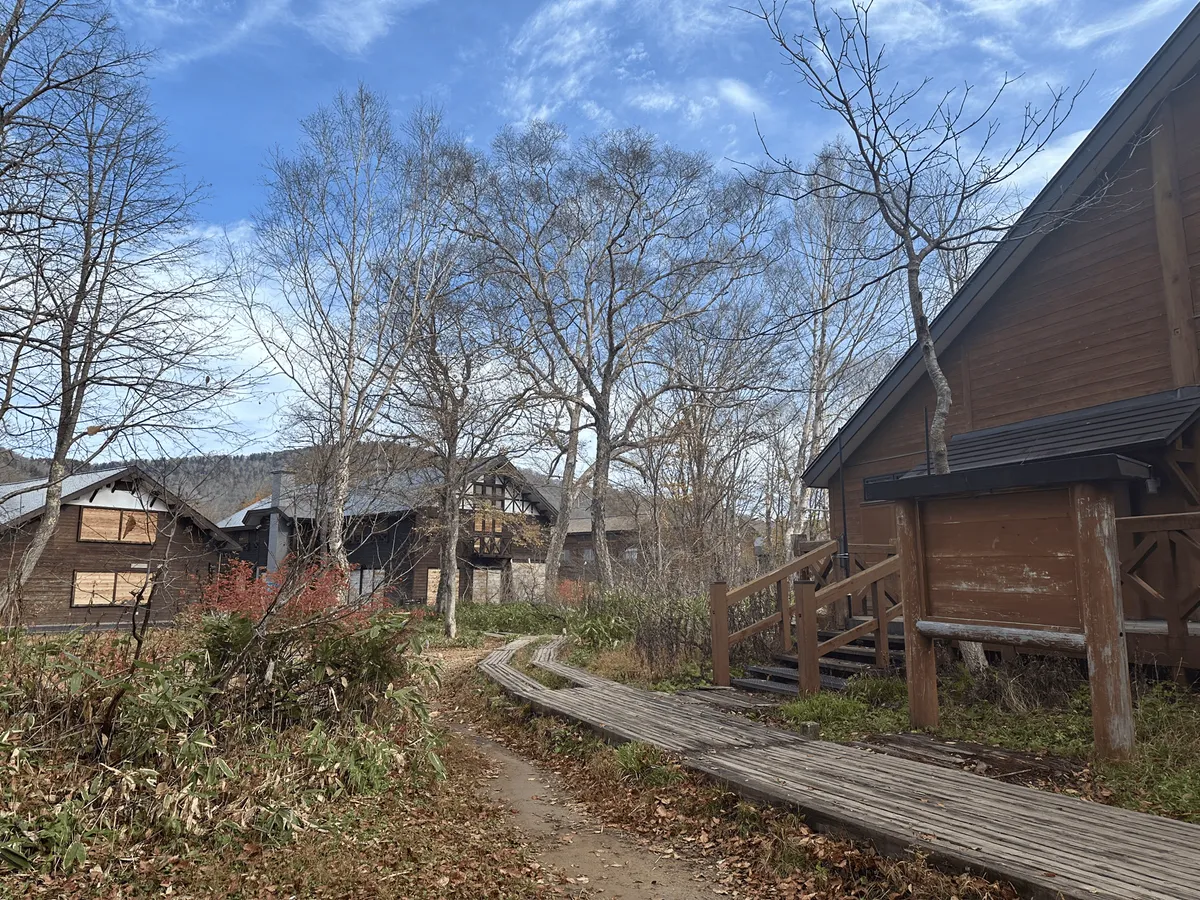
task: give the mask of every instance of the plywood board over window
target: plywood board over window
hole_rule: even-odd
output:
[[[137,594],[145,589],[148,595],[148,572],[130,571],[121,572],[75,572],[72,606],[112,606],[132,603]]]
[[[93,507],[82,507],[80,517],[79,540],[90,542],[113,542],[143,544],[153,544],[157,537],[158,513],[138,510],[124,510]]]
[[[427,581],[426,602],[427,606],[436,606],[438,589],[440,584],[440,577],[441,573],[439,568],[429,568],[427,572]]]

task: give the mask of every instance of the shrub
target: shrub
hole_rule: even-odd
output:
[[[290,597],[283,603],[279,584],[248,581],[245,570],[237,568],[210,585],[204,606],[182,628],[131,635],[60,635],[45,637],[9,632],[0,660],[0,860],[12,868],[72,868],[96,850],[147,841],[206,840],[221,844],[252,832],[257,842],[285,840],[313,816],[313,805],[347,794],[379,792],[402,781],[442,775],[424,690],[437,672],[410,651],[409,615],[390,608],[346,608],[336,580],[314,571],[289,584]]]

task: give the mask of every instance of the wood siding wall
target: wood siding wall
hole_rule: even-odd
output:
[[[1111,185],[1103,199],[1048,234],[941,357],[954,397],[947,436],[1175,388],[1172,369],[1162,261],[1156,227],[1149,140],[1122,154],[1120,166],[1105,174]],[[863,478],[908,470],[925,462],[924,409],[932,410],[935,397],[927,377],[923,377],[846,461],[846,529],[851,542],[878,542],[893,538],[894,519],[889,506],[862,505]],[[1193,283],[1200,277],[1200,83],[1193,79],[1172,95],[1180,203]],[[830,481],[831,520],[836,534],[842,529],[838,473]]]
[[[68,505],[63,507],[56,530],[23,593],[21,614],[23,623],[31,625],[107,625],[129,621],[128,607],[72,607],[72,591],[75,572],[143,572],[156,569],[166,560],[170,561],[155,587],[151,615],[155,621],[170,621],[182,606],[199,598],[204,581],[218,570],[223,555],[210,546],[205,536],[186,521],[177,520],[168,513],[160,513],[158,533],[154,545],[79,541],[80,512],[84,507]],[[8,534],[0,543],[0,572],[6,572],[27,546],[29,534],[35,523],[31,523],[23,531]]]

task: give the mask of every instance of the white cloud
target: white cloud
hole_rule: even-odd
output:
[[[625,102],[636,109],[649,112],[666,112],[676,108],[681,102],[681,98],[673,91],[663,85],[656,85],[630,93]]]
[[[1050,179],[1061,167],[1082,142],[1090,130],[1086,128],[1059,135],[1012,177],[1011,183],[1019,192],[1030,197],[1040,191]]]
[[[1191,0],[1146,0],[1146,2],[1125,5],[1118,13],[1085,26],[1070,25],[1060,29],[1055,36],[1060,44],[1069,49],[1081,49],[1103,39],[1118,35],[1129,29],[1144,24],[1189,4]]]
[[[224,53],[249,41],[277,39],[288,28],[299,29],[321,44],[338,53],[357,55],[389,31],[402,14],[428,0],[247,0],[241,3],[224,3],[216,5],[198,0],[151,0],[147,4],[136,0],[116,0],[115,11],[132,33],[162,48],[161,58],[168,67],[175,67]]]
[[[1007,26],[1018,25],[1033,13],[1040,10],[1061,8],[1063,0],[961,0],[962,5],[968,14],[991,20]]]
[[[422,4],[426,0],[321,0],[313,10],[298,13],[297,23],[315,39],[332,49],[354,54],[361,53],[390,30],[397,17],[410,9]]]
[[[723,78],[718,80],[716,87],[717,94],[724,101],[744,113],[755,114],[767,111],[768,107],[766,102],[748,85],[742,80],[731,78]]]

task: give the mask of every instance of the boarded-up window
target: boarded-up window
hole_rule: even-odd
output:
[[[472,600],[476,603],[501,603],[503,592],[503,573],[501,569],[491,569],[479,568],[474,571],[473,578]]]
[[[111,606],[132,603],[139,591],[146,587],[149,576],[147,572],[126,571],[126,572],[75,572],[72,606]]]
[[[83,507],[81,511],[79,541],[114,542],[145,544],[153,544],[157,536],[158,513],[138,510],[123,510],[92,507]]]
[[[427,606],[436,606],[438,589],[440,584],[440,568],[431,568],[427,570],[427,583],[426,600]]]

